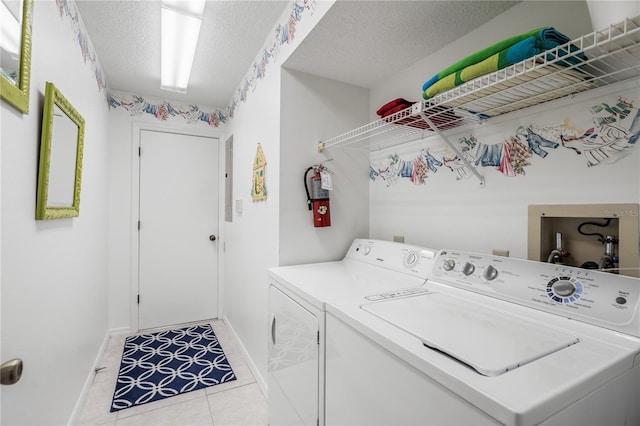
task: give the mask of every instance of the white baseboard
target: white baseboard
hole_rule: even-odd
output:
[[[123,335],[132,334],[131,328],[129,327],[120,327],[118,328],[113,328],[109,330],[109,334],[110,336]]]
[[[87,397],[96,374],[96,369],[99,365],[104,355],[111,335],[111,331],[107,331],[104,337],[93,364],[86,379],[80,394],[75,405],[67,425],[75,425],[78,420]]]
[[[240,349],[244,357],[249,368],[254,376],[258,385],[266,399],[268,399],[268,386],[264,378],[258,369],[256,365],[245,347],[228,319],[226,315],[223,315],[223,319],[227,328],[230,332],[234,338]]]

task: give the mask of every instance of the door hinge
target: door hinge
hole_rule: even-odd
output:
[[[318,346],[320,342],[320,333],[321,332],[317,331],[317,342]]]
[[[137,298],[137,304],[140,304],[140,296],[138,293]]]
[[[141,155],[141,148],[140,146],[138,152],[140,158]]]
[[[317,418],[317,426],[319,426],[319,418]]]
[[[137,225],[137,229],[140,230],[141,228],[141,221],[138,221]]]

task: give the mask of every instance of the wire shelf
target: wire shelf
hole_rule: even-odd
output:
[[[366,146],[371,150],[376,150],[409,142],[414,140],[421,139],[456,128],[480,122],[481,116],[467,111],[445,107],[431,105],[429,101],[421,101],[408,108],[343,134],[323,143],[322,148],[340,144],[358,147]]]
[[[600,87],[640,77],[640,16],[636,16],[602,30],[591,33],[508,67],[480,77],[437,95],[428,100],[419,102],[408,108],[330,139],[318,143],[318,151],[333,146],[346,146],[378,150],[429,137],[438,134],[451,146],[446,136],[454,129],[476,124],[485,119]]]

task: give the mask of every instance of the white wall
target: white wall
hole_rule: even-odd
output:
[[[249,356],[254,369],[266,379],[266,356],[267,342],[266,325],[268,296],[266,283],[268,267],[277,265],[279,190],[279,126],[279,82],[280,72],[274,66],[251,95],[250,99],[237,111],[227,130],[233,137],[233,222],[224,222],[224,315],[230,327],[242,343],[245,354]],[[251,198],[253,163],[258,143],[261,144],[266,160],[266,179],[267,201],[253,202]],[[237,200],[243,205],[241,214],[235,209]]]
[[[2,225],[2,307],[1,311],[2,343],[0,360],[4,361],[16,357],[24,359],[23,377],[15,386],[2,386],[1,405],[1,424],[65,424],[69,421],[84,384],[91,374],[95,359],[107,332],[107,117],[108,109],[104,94],[98,91],[94,72],[83,60],[80,48],[74,39],[70,21],[58,13],[55,1],[34,3],[30,113],[24,116],[3,102],[0,107],[2,155],[1,173]],[[41,124],[45,84],[52,81],[86,120],[80,211],[79,218],[35,221],[35,207]]]
[[[285,157],[287,162],[300,168],[304,166],[297,157],[290,158],[282,151],[281,110],[281,65],[332,5],[333,1],[319,1],[312,12],[305,10],[299,22],[290,19],[292,6],[287,7],[277,24],[295,23],[295,37],[270,52],[276,54],[266,66],[264,76],[253,80],[245,101],[238,103],[233,118],[227,123],[225,141],[232,135],[234,144],[233,173],[233,195],[234,205],[233,222],[225,222],[223,243],[226,248],[224,256],[224,315],[232,331],[241,341],[243,350],[262,389],[266,392],[267,356],[267,325],[268,305],[267,268],[279,265],[279,232],[283,224],[279,215],[281,200],[281,169]],[[267,162],[266,171],[266,185],[268,193],[266,201],[252,202],[251,193],[253,162],[258,142],[262,147]],[[270,49],[273,31],[265,43],[265,49]],[[236,210],[236,199],[242,203],[242,214]],[[261,61],[263,50],[258,53],[257,62]]]
[[[544,148],[550,153],[544,159],[534,154],[528,159],[531,164],[524,169],[526,174],[513,177],[504,176],[492,167],[477,167],[487,181],[483,189],[475,177],[457,181],[453,173],[441,166],[436,173],[430,173],[425,185],[418,186],[405,179],[399,179],[397,183],[388,187],[379,179],[371,183],[371,238],[391,239],[393,235],[405,235],[410,242],[436,248],[454,248],[485,252],[490,252],[494,248],[509,249],[512,256],[527,258],[527,205],[540,204],[640,203],[640,149],[633,148],[630,154],[615,163],[588,167],[583,155],[578,155],[572,150],[560,146],[555,149]],[[479,141],[488,144],[499,143],[515,133],[515,128],[532,123],[550,125],[562,122],[565,117],[571,117],[571,124],[583,129],[593,126],[587,108],[604,101],[613,106],[618,96],[633,93],[626,89],[618,92],[602,91],[584,94],[569,101],[558,101],[537,109],[536,114],[526,113],[514,114],[500,119],[498,124],[485,124],[473,132]],[[412,159],[421,147],[437,151],[443,144],[435,138],[421,144],[409,145],[397,151],[401,159]],[[372,156],[372,164],[384,160],[384,152]],[[453,141],[470,133],[462,133],[451,137]]]
[[[108,296],[109,316],[109,328],[115,330],[130,331],[132,326],[131,309],[132,243],[131,226],[133,202],[132,197],[132,118],[123,110],[111,110],[108,117],[109,137],[108,151],[109,165],[108,171],[109,177],[109,198],[108,217],[109,225],[108,248],[109,252],[108,261],[108,270],[109,292]]]
[[[532,164],[525,169],[526,176],[505,177],[490,167],[479,168],[486,178],[486,188],[481,188],[475,178],[459,181],[445,168],[440,168],[437,173],[431,173],[425,186],[417,186],[404,179],[389,187],[379,180],[371,183],[371,238],[390,239],[395,235],[406,235],[406,241],[436,248],[445,247],[490,252],[492,248],[509,249],[512,256],[527,257],[527,206],[531,204],[639,203],[640,199],[639,150],[635,147],[631,154],[612,165],[587,166],[585,160],[570,150],[560,147],[543,159],[535,155],[530,160]],[[553,26],[573,38],[592,31],[585,3],[531,2],[525,1],[492,21],[400,74],[398,78],[383,83],[372,92],[372,111],[390,99],[400,96],[418,100],[423,82],[441,69],[470,53],[501,39],[543,25]],[[602,101],[615,103],[617,90],[637,103],[640,94],[636,83],[629,86],[604,89],[504,116],[486,123],[472,131],[482,143],[495,144],[514,134],[517,127],[531,123],[550,125],[562,122],[565,117],[570,117],[574,125],[585,129],[593,125],[587,108]],[[442,143],[433,140],[419,144],[408,145],[394,151],[407,160],[423,148],[436,149]],[[383,160],[387,152],[372,155],[372,164]],[[452,135],[451,140],[456,141],[460,135]]]
[[[369,233],[368,224],[369,195],[368,186],[368,155],[366,151],[335,148],[328,149],[323,153],[318,153],[316,142],[357,127],[368,120],[369,90],[299,72],[282,70],[281,109],[280,170],[280,266],[341,259],[354,238],[367,238]],[[333,173],[332,180],[334,189],[330,191],[331,203],[331,227],[313,228],[312,212],[308,210],[303,182],[304,172],[309,166],[323,162]]]

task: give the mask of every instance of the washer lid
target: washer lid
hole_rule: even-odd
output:
[[[496,376],[543,357],[579,342],[578,338],[561,331],[538,324],[504,310],[500,310],[441,293],[430,293],[423,295],[366,304],[361,308],[419,338],[425,346],[439,351],[469,366],[481,374],[487,376]]]

